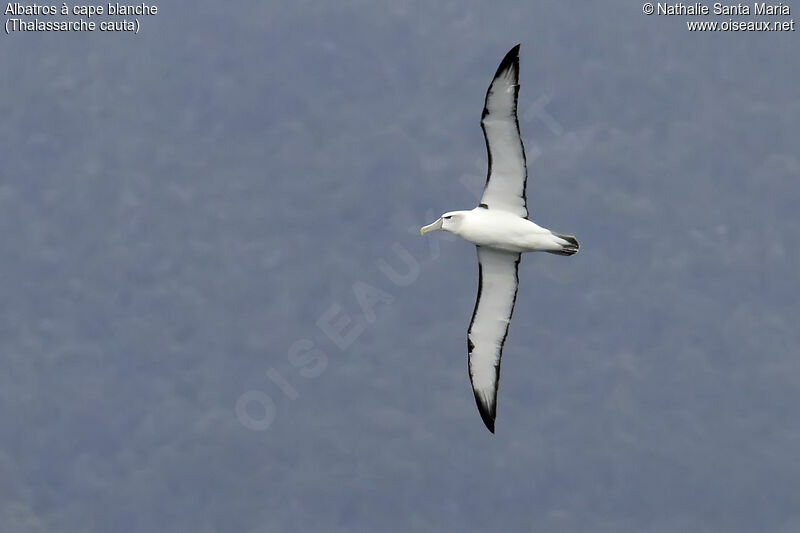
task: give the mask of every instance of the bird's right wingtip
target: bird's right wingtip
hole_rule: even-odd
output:
[[[488,416],[488,413],[481,412],[481,416],[484,423],[487,429],[493,434],[495,433],[495,418]]]
[[[478,391],[474,391],[477,405],[481,418],[488,430],[493,434],[495,433],[496,404],[496,400],[487,396],[486,394]]]

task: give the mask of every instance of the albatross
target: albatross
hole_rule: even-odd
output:
[[[421,235],[436,230],[448,231],[476,245],[478,261],[478,293],[467,336],[469,375],[480,416],[488,429],[494,434],[501,357],[516,299],[518,284],[518,268],[522,253],[539,251],[568,256],[578,252],[579,244],[575,236],[556,233],[529,220],[526,194],[527,172],[526,159],[517,116],[517,104],[519,88],[519,43],[508,52],[501,62],[487,91],[481,121],[488,153],[488,172],[482,198],[475,209],[446,212],[434,222],[421,228]]]

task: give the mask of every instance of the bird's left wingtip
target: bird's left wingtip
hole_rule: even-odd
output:
[[[521,45],[522,44],[518,43],[510,49],[508,53],[506,54],[506,58],[510,60],[513,59],[518,58]]]
[[[515,77],[519,69],[519,54],[520,44],[517,44],[506,54],[497,69],[495,74],[495,78],[508,71],[511,71]]]

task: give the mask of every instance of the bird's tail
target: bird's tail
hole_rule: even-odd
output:
[[[551,253],[559,255],[564,255],[568,256],[577,253],[579,249],[579,243],[575,237],[571,235],[560,234],[554,233],[553,235],[556,237],[561,248],[557,250],[549,251]]]

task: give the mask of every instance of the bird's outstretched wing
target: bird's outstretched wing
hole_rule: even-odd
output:
[[[493,433],[496,414],[496,405],[501,356],[516,298],[518,282],[518,265],[521,257],[519,253],[506,252],[489,247],[477,246],[479,273],[478,294],[468,333],[468,363],[470,378],[478,408],[481,416],[488,429]]]
[[[526,187],[527,175],[525,151],[520,134],[517,112],[517,102],[519,87],[519,44],[508,52],[500,64],[487,92],[481,122],[488,153],[488,174],[481,205],[490,209],[498,209],[514,213],[524,218],[528,216],[526,197]]]

